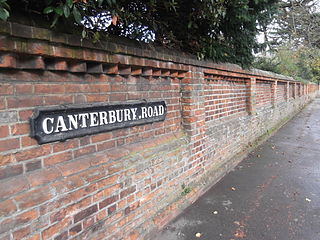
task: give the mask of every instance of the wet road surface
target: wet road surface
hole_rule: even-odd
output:
[[[274,135],[252,152],[230,173],[169,224],[164,229],[158,236],[156,240],[235,240],[239,239],[256,240],[320,240],[320,99],[318,98],[284,126]]]

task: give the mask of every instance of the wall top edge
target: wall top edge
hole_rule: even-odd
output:
[[[108,55],[124,55],[171,63],[174,65],[178,64],[180,69],[182,65],[211,69],[215,69],[220,71],[238,73],[257,77],[261,76],[272,80],[297,81],[290,77],[278,74],[257,69],[246,70],[235,64],[225,63],[215,63],[211,61],[202,61],[198,60],[193,55],[161,47],[143,43],[139,43],[134,41],[121,39],[110,39],[110,41],[101,41],[97,43],[85,39],[83,40],[78,36],[70,34],[56,32],[52,30],[10,22],[5,22],[0,20],[0,44],[2,37],[7,36],[20,40],[20,45],[23,45],[23,42],[40,42],[45,45],[63,46],[66,47],[73,48],[73,53],[68,57],[80,60],[85,60],[85,54],[75,54],[74,51],[80,51],[83,49],[94,51],[104,52]],[[23,54],[25,52],[21,52],[21,48],[16,49],[16,51]],[[6,49],[0,46],[0,50],[5,51]],[[105,58],[103,61],[107,61]],[[184,66],[183,69],[187,69]]]

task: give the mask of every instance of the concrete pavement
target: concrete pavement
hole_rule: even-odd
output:
[[[320,99],[318,98],[284,126],[274,135],[252,152],[236,168],[169,224],[164,229],[157,237],[158,240],[229,240],[233,239],[262,240],[320,240]]]

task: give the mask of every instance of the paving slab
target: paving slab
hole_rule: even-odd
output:
[[[239,239],[254,240],[320,240],[320,99],[316,99],[285,125],[274,135],[252,152],[231,172],[165,227],[155,239],[159,240],[235,240]]]

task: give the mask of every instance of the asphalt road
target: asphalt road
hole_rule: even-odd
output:
[[[237,167],[169,224],[159,234],[156,239],[161,240],[235,240],[239,239],[256,240],[320,240],[320,99],[317,99],[291,120],[274,135],[252,152]]]

